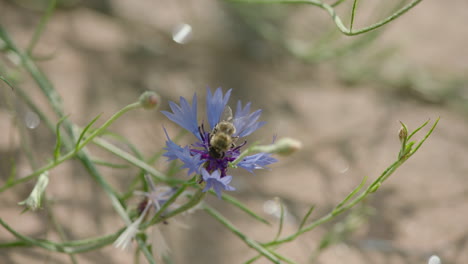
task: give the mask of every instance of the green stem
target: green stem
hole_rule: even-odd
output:
[[[355,13],[357,5],[358,0],[354,0],[351,13],[351,18],[350,23],[349,32],[352,32],[354,23]]]
[[[161,221],[161,215],[170,205],[174,203],[177,198],[184,192],[187,186],[185,185],[184,185],[178,189],[177,192],[172,195],[163,205],[160,209],[160,210],[156,212],[156,213],[148,224],[144,225],[142,225],[142,228],[146,228],[160,221]],[[166,219],[166,216],[163,217]]]
[[[137,236],[136,239],[140,249],[143,253],[150,264],[156,264],[156,262],[152,254],[149,250],[147,245],[146,244],[140,236]]]
[[[21,234],[16,231],[8,225],[0,217],[0,225],[1,225],[14,236],[18,239],[22,241],[21,245],[26,246],[37,246],[52,251],[70,254],[80,253],[101,248],[114,242],[115,240],[120,234],[125,229],[122,229],[117,232],[113,234],[108,235],[96,238],[77,241],[72,241],[60,243],[57,243],[46,240],[39,240],[28,237]],[[10,246],[12,244],[10,243],[4,245]],[[18,242],[11,242],[14,243],[20,243]],[[2,247],[1,243],[0,247]]]
[[[339,30],[345,35],[349,36],[353,36],[365,33],[371,31],[380,27],[394,20],[402,15],[407,12],[421,2],[423,0],[414,0],[391,15],[372,25],[356,30],[348,29],[343,23],[341,19],[337,14],[335,10],[332,5],[327,4],[317,0],[227,0],[234,2],[262,3],[264,4],[269,3],[301,4],[308,4],[316,6],[326,11],[331,17]]]
[[[235,227],[232,223],[213,208],[205,204],[203,204],[203,208],[206,212],[212,216],[227,228],[238,237],[243,241],[250,247],[254,249],[261,254],[274,263],[281,263],[278,257],[277,257],[271,252],[267,249],[252,239],[243,234],[240,230]]]
[[[137,109],[141,107],[141,103],[140,102],[136,102],[131,104],[130,104],[121,109],[109,118],[102,126],[95,130],[88,136],[76,147],[78,150],[81,149],[97,136],[102,133],[115,121],[124,114],[132,110]]]
[[[41,35],[44,30],[46,25],[56,6],[57,2],[57,0],[50,0],[49,4],[44,15],[42,17],[40,21],[38,26],[35,31],[27,50],[28,55],[32,55],[33,50],[39,39]]]
[[[292,241],[302,234],[310,231],[316,227],[320,225],[329,221],[334,218],[338,215],[350,209],[367,197],[370,194],[376,191],[376,187],[377,188],[387,179],[410,157],[414,154],[425,141],[433,132],[438,123],[439,119],[438,118],[424,138],[419,142],[418,146],[407,155],[404,156],[396,161],[391,165],[364,191],[358,196],[345,205],[347,199],[348,200],[350,196],[346,197],[340,204],[341,206],[334,209],[329,213],[321,218],[302,228],[295,233],[283,239],[270,242],[262,244],[263,246],[268,247],[282,244],[288,242]],[[423,127],[426,123],[422,125]]]
[[[168,178],[162,173],[153,168],[152,166],[117,147],[101,138],[92,138],[93,143],[110,152],[123,159],[135,166],[147,172],[155,177],[159,180],[164,182],[168,182],[170,180],[176,182],[180,182],[176,180]]]
[[[195,194],[191,197],[189,201],[183,205],[179,207],[173,211],[169,212],[163,216],[167,219],[186,211],[192,208],[201,202],[204,197],[205,197],[206,193],[207,192],[203,192],[202,189],[198,189]],[[160,218],[158,222],[163,221]]]

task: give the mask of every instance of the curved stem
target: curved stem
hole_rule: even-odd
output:
[[[317,0],[229,0],[227,1],[237,2],[260,3],[266,4],[271,3],[298,4],[308,4],[316,6],[324,10],[329,14],[339,30],[345,35],[349,36],[353,36],[365,33],[371,31],[380,27],[394,20],[402,15],[414,7],[423,0],[414,0],[391,15],[384,19],[378,22],[366,27],[356,30],[352,30],[352,24],[349,29],[344,25],[341,19],[337,14],[334,8],[337,4],[341,3],[341,1],[338,1],[331,5],[322,2]],[[354,16],[352,13],[353,20],[354,22]],[[357,1],[355,1],[353,6],[355,5]]]

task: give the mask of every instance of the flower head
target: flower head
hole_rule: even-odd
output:
[[[241,139],[249,135],[265,124],[265,122],[258,122],[262,110],[251,111],[251,102],[244,105],[239,101],[233,117],[231,108],[227,106],[232,90],[228,90],[224,95],[219,87],[213,94],[208,88],[206,99],[206,116],[208,132],[203,124],[197,120],[197,98],[195,94],[190,105],[185,98],[181,97],[179,103],[169,102],[172,112],[165,111],[161,112],[172,121],[193,134],[197,139],[193,144],[183,147],[174,143],[166,133],[167,141],[164,155],[170,160],[179,159],[183,164],[183,168],[188,168],[188,174],[201,174],[203,179],[207,184],[208,189],[213,187],[219,197],[221,190],[232,190],[228,184],[233,177],[227,175],[228,165],[241,155],[241,148],[245,146],[247,141]],[[251,173],[255,169],[262,169],[277,161],[267,153],[259,153],[246,157],[237,164]]]

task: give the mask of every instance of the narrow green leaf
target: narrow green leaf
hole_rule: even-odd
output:
[[[4,81],[13,91],[14,89],[14,88],[12,84],[5,78],[1,75],[0,76],[0,80]]]
[[[351,13],[351,18],[350,23],[349,32],[352,32],[353,30],[355,15],[356,10],[357,6],[357,2],[359,1],[355,0],[354,0]]]
[[[265,224],[270,225],[271,225],[269,222],[248,208],[239,201],[233,197],[227,194],[223,193],[222,195],[222,199],[228,202],[237,207],[246,213],[251,216],[255,219]],[[215,191],[214,193],[211,189],[210,193],[213,195],[215,195]]]
[[[134,144],[133,144],[126,138],[118,134],[111,132],[107,131],[102,134],[102,135],[109,136],[123,143],[127,146],[129,147],[129,148],[138,159],[143,160],[144,160],[144,156],[143,155]]]
[[[429,123],[430,120],[428,120],[419,127],[411,133],[410,134],[409,136],[408,134],[407,141],[409,141],[410,140],[413,135],[414,135]]]
[[[16,163],[14,159],[12,158],[10,163],[12,167],[11,168],[10,175],[6,181],[5,185],[7,185],[13,182],[16,176],[17,170]]]
[[[437,125],[440,119],[440,117],[439,117],[426,135],[425,136],[418,144],[411,153],[411,155],[416,152],[427,139],[433,132]]]
[[[261,258],[262,256],[263,255],[259,254],[258,255],[246,261],[244,264],[250,264]]]
[[[103,247],[110,244],[114,242],[117,237],[125,230],[123,228],[112,234],[102,236],[88,239],[72,241],[68,241],[60,243],[53,242],[48,240],[40,239],[35,239],[21,234],[5,223],[1,217],[0,220],[0,224],[9,232],[19,240],[24,242],[28,246],[37,246],[48,250],[65,253],[76,253],[85,252]]]
[[[349,193],[347,197],[336,206],[335,209],[336,210],[340,209],[341,207],[353,197],[360,191],[366,182],[367,180],[367,176],[365,176],[359,185]]]
[[[238,229],[223,216],[217,211],[213,208],[203,203],[203,209],[214,218],[217,220],[233,233],[243,241],[250,247],[258,252],[271,261],[278,264],[282,262],[269,250],[252,239],[247,236]]]
[[[59,158],[61,153],[60,152],[62,141],[61,137],[60,126],[65,119],[68,118],[69,115],[67,115],[63,117],[57,122],[56,129],[56,134],[57,140],[56,138],[56,143],[54,151],[54,162],[56,162],[58,158]]]
[[[49,4],[44,14],[41,18],[40,23],[39,23],[29,44],[27,50],[28,54],[32,54],[33,49],[39,40],[45,28],[47,23],[53,12],[56,6],[57,2],[57,0],[50,0]]]
[[[131,167],[127,164],[117,164],[101,160],[97,159],[92,159],[92,162],[97,165],[104,166],[112,168],[128,168]]]
[[[284,206],[280,199],[278,198],[276,199],[280,206],[280,218],[278,230],[276,235],[275,236],[274,241],[276,241],[280,236],[282,232],[284,223]]]
[[[302,220],[299,226],[298,230],[301,230],[306,223],[311,214],[314,210],[315,209],[315,205],[312,205]]]
[[[140,249],[143,253],[146,258],[150,264],[156,264],[156,262],[151,252],[146,244],[140,236],[139,236],[136,238]]]
[[[95,122],[99,119],[102,114],[100,114],[97,116],[84,128],[79,137],[75,147],[75,151],[78,151],[79,146],[80,148],[80,143],[83,138],[85,134]]]

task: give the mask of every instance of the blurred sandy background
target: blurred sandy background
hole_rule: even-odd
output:
[[[221,1],[118,0],[61,1],[34,52],[38,56],[53,56],[39,63],[64,99],[66,112],[72,121],[83,126],[101,112],[103,121],[124,105],[135,101],[144,90],[156,90],[164,100],[160,109],[168,109],[167,101],[190,96],[195,92],[203,99],[207,87],[233,88],[232,105],[238,100],[253,102],[253,107],[264,109],[262,118],[268,124],[248,140],[269,142],[273,135],[294,137],[305,143],[302,151],[273,165],[271,171],[260,171],[255,176],[241,171],[234,172],[234,185],[239,189],[232,194],[275,224],[278,219],[263,210],[265,203],[279,196],[289,210],[284,234],[293,232],[311,204],[317,206],[311,218],[315,219],[327,213],[366,176],[373,180],[395,160],[399,149],[398,132],[400,119],[413,129],[427,120],[442,117],[439,126],[420,151],[404,165],[355,213],[362,222],[350,233],[340,233],[338,240],[322,252],[315,263],[426,263],[429,255],[438,254],[445,263],[468,263],[468,176],[467,104],[468,96],[468,34],[466,30],[468,2],[464,0],[441,1],[427,0],[397,20],[373,33],[358,37],[341,36],[323,10],[303,5],[262,5],[232,4]],[[123,225],[106,196],[75,160],[52,169],[48,194],[54,204],[54,213],[70,239],[80,239],[112,232]],[[188,229],[170,223],[162,229],[169,242],[175,263],[242,263],[256,254],[204,212],[200,211],[185,218],[178,218]],[[29,109],[1,83],[0,114],[0,184],[4,183],[11,170],[11,160],[15,160],[19,176],[32,172],[22,144],[28,145],[38,165],[45,164],[52,155],[55,139],[43,124],[31,130],[21,123]],[[175,136],[178,129],[159,112],[138,110],[125,115],[111,127],[112,131],[125,136],[145,154],[150,155],[164,146],[163,125]],[[12,188],[0,195],[0,217],[24,234],[37,238],[58,239],[51,227],[51,219],[44,211],[22,214],[17,202],[23,200],[34,184],[30,183]],[[46,1],[2,1],[0,5],[0,22],[22,48],[26,47],[43,12]],[[230,205],[211,198],[207,200],[243,231],[259,241],[270,240],[277,227],[262,226]],[[325,233],[337,229],[335,221],[304,235],[298,240],[281,247],[280,251],[300,263],[307,263]],[[33,248],[22,248],[13,250],[0,249],[0,263],[71,263],[66,255]],[[131,263],[134,255],[109,246],[95,252],[76,255],[80,263]],[[373,1],[359,1],[356,26],[364,26],[376,21],[375,14],[389,14],[389,7]],[[120,190],[124,190],[135,170],[121,170],[99,167],[103,174]],[[40,91],[26,73],[21,73],[19,85],[35,99],[45,112],[52,113]],[[185,44],[174,43],[172,32],[183,23],[192,26],[192,34]],[[90,151],[97,157],[110,159],[108,153],[91,146]],[[11,241],[13,237],[1,227],[0,242]],[[351,2],[338,9],[346,22]],[[2,65],[10,65],[5,54],[0,54]],[[155,166],[165,168],[162,161]]]

